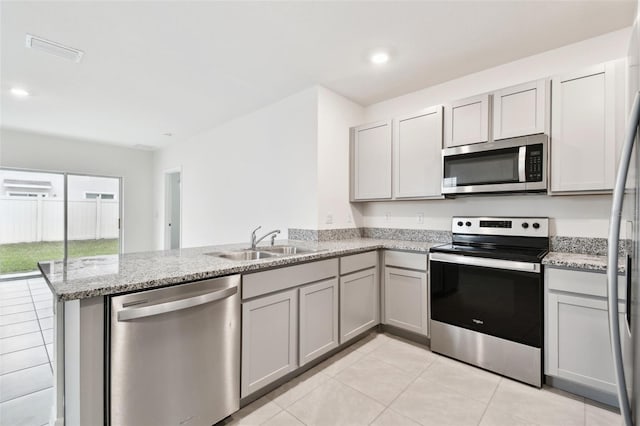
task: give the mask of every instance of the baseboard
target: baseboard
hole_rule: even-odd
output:
[[[573,382],[572,381],[557,377],[545,375],[545,383],[550,386],[573,394],[581,396],[612,407],[619,408],[617,395],[613,394],[585,385]]]

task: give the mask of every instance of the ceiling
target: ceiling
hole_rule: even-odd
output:
[[[635,0],[623,1],[513,1],[331,2],[241,2],[173,1],[111,2],[1,1],[1,100],[0,117],[2,126],[114,144],[162,146],[185,139],[197,133],[257,109],[313,85],[320,84],[363,105],[367,105],[497,65],[631,25],[635,12]],[[80,64],[24,47],[27,32],[86,52]],[[392,60],[380,67],[369,63],[368,55],[376,48],[390,49]],[[16,100],[8,91],[16,85],[27,89],[33,96]]]

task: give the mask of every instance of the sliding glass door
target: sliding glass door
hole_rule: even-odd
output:
[[[120,253],[121,241],[121,178],[7,169],[0,169],[0,279],[23,274],[38,274],[37,262],[42,261]]]
[[[115,178],[68,174],[67,182],[67,257],[71,258],[112,254],[118,254],[120,245],[120,178]]]

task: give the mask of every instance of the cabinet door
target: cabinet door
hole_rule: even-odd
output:
[[[582,191],[596,191],[611,190],[614,183],[616,143],[616,103],[624,97],[624,93],[616,94],[616,81],[619,65],[614,61],[588,68],[574,73],[552,78],[552,106],[551,151],[551,190],[557,192]]]
[[[288,291],[244,302],[242,306],[242,361],[241,398],[245,397],[297,368],[297,344],[298,305],[297,301],[298,289]]]
[[[299,299],[300,308],[299,313],[299,357],[301,366],[336,347],[339,343],[338,306],[338,278],[327,280],[300,288]]]
[[[596,388],[609,393],[616,393],[612,354],[610,345],[607,304],[606,299],[559,293],[549,292],[547,297],[548,311],[546,363],[546,374],[559,377]],[[621,331],[625,364],[630,365],[630,352],[631,348],[628,334],[626,330],[625,303],[619,303]]]
[[[503,89],[493,94],[493,140],[543,133],[547,130],[549,118],[548,95],[548,81],[543,79]]]
[[[341,344],[355,337],[376,325],[379,323],[379,282],[377,268],[373,268],[347,275],[340,278],[340,342]]]
[[[453,102],[445,108],[445,146],[450,147],[489,141],[489,118],[490,98],[490,94],[484,94]]]
[[[441,197],[442,163],[442,105],[395,120],[394,125],[393,149],[394,167],[394,198],[414,198]]]
[[[385,266],[385,319],[384,323],[410,331],[428,336],[429,332],[428,328],[429,316],[428,309],[427,276],[426,272],[422,272],[393,268]]]
[[[353,129],[352,159],[352,195],[354,200],[383,199],[391,198],[391,191],[392,145],[391,122],[381,122],[371,125],[358,127]]]

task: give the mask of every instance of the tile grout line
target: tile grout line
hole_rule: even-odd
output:
[[[368,424],[372,424],[377,419],[388,409],[390,409],[395,412],[395,411],[390,408],[391,404],[398,398],[427,370],[437,361],[434,360],[402,389],[390,402],[386,405],[374,398],[353,387],[346,383],[344,383],[338,379],[334,377],[337,382],[348,387],[352,389],[371,400],[380,404],[384,406],[384,409]],[[382,359],[374,357],[375,360],[377,360],[402,372],[405,374],[411,374],[407,372],[396,366],[386,362]],[[385,342],[377,348],[369,353],[364,355],[364,357],[354,363],[354,364],[360,361],[373,353],[378,350],[390,342]],[[408,417],[409,418],[415,421],[415,419]],[[344,368],[346,369],[351,367],[351,366]]]
[[[53,386],[52,385],[47,387],[30,392],[26,394],[22,395],[3,401],[0,402],[0,404],[4,404],[18,399],[21,398],[26,397],[39,392],[53,388]]]
[[[288,411],[288,409],[283,409],[283,411],[287,413],[293,417],[301,423],[302,425],[306,426],[308,425],[294,414]]]
[[[502,382],[503,382],[504,378],[499,376],[500,378],[491,396],[491,397],[486,404],[485,408],[478,422],[478,425],[480,425],[485,416],[488,409],[496,394],[498,389]]]
[[[8,326],[18,324],[34,321],[34,320],[37,321],[38,319],[36,312],[35,311],[35,310],[33,311],[36,316],[36,318],[34,319],[23,321],[19,321],[11,323],[5,324],[1,324],[0,327]],[[0,315],[0,317],[10,315],[15,315],[13,314],[9,314],[5,315]],[[21,313],[15,313],[18,314],[26,313],[28,312],[23,312]]]
[[[5,375],[10,374],[21,371],[31,368],[38,367],[46,364],[50,364],[50,360],[49,362],[48,360],[44,362],[39,364],[28,366],[30,367],[18,368],[20,369],[10,371],[0,374],[0,376],[4,376]],[[46,352],[46,347],[45,350]]]
[[[46,342],[45,344],[43,339],[43,343],[41,344],[36,345],[23,348],[3,353],[0,353],[0,355],[6,355],[17,352],[25,350],[31,349],[42,346],[46,346]],[[29,334],[34,334],[39,332],[34,332],[32,333],[26,333]],[[0,339],[1,340],[8,339],[6,338],[2,338],[4,339]],[[14,337],[20,337],[18,336],[11,336]]]
[[[44,349],[47,357],[50,369],[53,375],[53,370],[52,365],[53,361],[50,356],[46,346],[46,343],[41,323],[36,311],[36,316],[38,324],[38,326],[41,336],[43,344]],[[34,310],[36,309],[35,302],[31,293],[31,288],[28,281],[27,282],[27,286],[29,287],[29,291],[34,306]]]
[[[400,391],[396,397],[392,399],[386,408],[390,410],[419,424],[423,424],[421,422],[415,419],[404,414],[398,412],[392,409],[391,406],[400,396],[406,392],[408,388],[412,385],[428,370],[437,362],[437,358],[436,358],[408,384]],[[375,418],[377,419],[382,413],[381,413]],[[374,419],[370,424],[376,420]]]
[[[38,330],[26,332],[25,333],[21,333],[4,337],[1,337],[0,339],[4,339],[21,336],[28,334],[36,333],[40,331],[39,328]],[[39,322],[36,320],[32,320],[37,322]],[[39,327],[39,324],[38,325]]]

